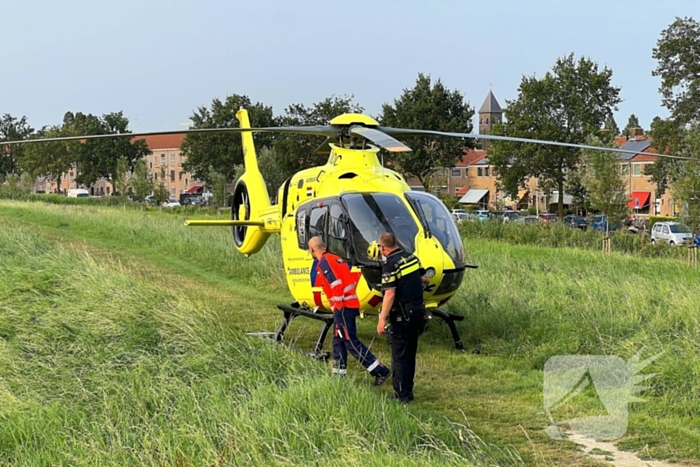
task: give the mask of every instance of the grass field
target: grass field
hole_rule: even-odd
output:
[[[234,250],[229,229],[182,227],[184,217],[103,207],[62,206],[0,201],[0,461],[13,465],[97,464],[194,465],[330,464],[357,465],[504,465],[521,461],[529,465],[598,465],[569,442],[550,439],[544,432],[548,422],[542,407],[543,366],[554,355],[607,354],[629,359],[642,347],[642,358],[666,352],[642,373],[657,373],[642,396],[647,402],[630,404],[629,430],[618,446],[655,458],[700,460],[698,381],[700,354],[698,347],[698,272],[678,260],[600,254],[594,251],[516,245],[466,238],[468,260],[481,268],[472,272],[449,308],[468,317],[458,325],[468,347],[479,347],[481,355],[455,352],[445,325],[432,325],[421,341],[415,403],[405,408],[392,405],[385,397],[391,389],[369,387],[367,375],[356,366],[356,382],[331,380],[327,366],[276,345],[243,335],[243,331],[274,330],[282,318],[273,305],[290,301],[274,236],[262,252],[246,260]],[[318,331],[316,323],[294,321],[285,337],[296,347],[310,348]],[[388,346],[373,331],[376,321],[370,318],[359,322],[359,335],[382,359],[389,360]],[[596,394],[584,394],[578,406],[562,410],[597,411]]]

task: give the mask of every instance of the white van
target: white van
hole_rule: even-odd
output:
[[[88,197],[90,196],[88,190],[84,189],[69,189],[67,196],[70,197],[77,198],[84,197]]]

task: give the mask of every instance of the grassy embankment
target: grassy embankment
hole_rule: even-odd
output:
[[[309,363],[308,358],[267,341],[244,337],[240,331],[242,313],[228,314],[227,309],[249,310],[252,299],[267,286],[249,291],[248,297],[224,294],[216,290],[216,280],[199,288],[190,279],[177,279],[178,269],[188,263],[178,257],[187,254],[187,244],[173,245],[175,251],[161,250],[158,238],[177,243],[175,236],[164,235],[162,219],[134,217],[115,226],[119,213],[77,212],[3,204],[0,215],[0,465],[498,465],[518,457],[484,445],[467,428],[450,423],[423,410],[409,412],[353,382],[333,379],[322,366]],[[86,215],[98,231],[82,230],[86,238],[95,235],[113,239],[115,230],[132,237],[123,247],[152,252],[144,262],[109,253],[106,245],[70,244],[70,236],[55,235],[53,230],[79,226]],[[208,257],[199,257],[192,262],[193,271]],[[8,219],[12,215],[28,220],[25,225]],[[202,239],[192,232],[190,249]]]
[[[96,327],[86,355],[104,357],[93,364],[67,359],[59,365],[73,378],[54,378],[48,385],[59,408],[56,417],[66,417],[66,404],[77,409],[85,423],[95,416],[94,425],[73,426],[62,436],[72,444],[83,438],[93,445],[57,447],[47,452],[81,452],[82,457],[115,454],[105,448],[107,440],[122,439],[122,450],[142,457],[152,443],[155,452],[192,459],[191,448],[211,458],[222,446],[239,413],[213,399],[196,423],[191,420],[195,397],[186,403],[184,393],[174,392],[170,402],[135,413],[119,405],[114,420],[97,417],[109,414],[114,395],[131,394],[122,384],[129,380],[112,367],[131,371],[135,368],[118,362],[122,343],[134,340],[130,347],[147,367],[130,374],[134,385],[161,394],[157,384],[162,378],[183,388],[192,386],[187,376],[191,371],[207,387],[222,379],[225,392],[236,385],[225,380],[252,370],[233,365],[227,354],[254,353],[248,349],[278,354],[263,345],[242,340],[238,331],[273,330],[280,320],[273,303],[290,301],[280,266],[279,247],[273,241],[258,255],[246,260],[234,251],[228,229],[182,228],[182,218],[155,213],[124,212],[118,209],[58,207],[4,202],[0,207],[3,224],[16,228],[53,252],[52,241],[61,242],[63,259],[45,254],[34,256],[34,268],[43,267],[59,287],[30,287],[29,296],[44,300],[63,286],[71,289],[58,304],[50,328],[63,339],[79,339],[81,327],[120,315],[121,331],[115,336]],[[450,348],[449,334],[443,325],[434,326],[422,339],[415,404],[408,409],[422,417],[441,414],[459,422],[464,412],[477,435],[500,446],[514,445],[528,464],[586,462],[565,442],[551,440],[543,433],[548,421],[542,410],[542,367],[551,355],[613,353],[627,360],[644,345],[643,359],[663,350],[667,353],[643,372],[659,374],[644,394],[647,403],[631,404],[628,435],[619,445],[655,457],[700,459],[697,414],[699,355],[696,340],[698,329],[697,281],[700,275],[677,260],[627,257],[615,254],[609,258],[592,251],[517,246],[468,239],[468,259],[481,267],[471,273],[450,309],[468,315],[459,326],[469,346],[480,346],[483,355],[458,354]],[[20,426],[37,418],[35,410],[45,410],[30,362],[21,339],[4,337],[14,383],[31,391],[12,392],[24,408],[12,411]],[[332,394],[335,383],[317,375],[327,373],[323,367],[283,353],[280,359],[296,366],[287,374],[299,388],[293,399],[304,400],[328,415],[334,399],[321,408],[321,394]],[[276,422],[269,413],[291,393],[268,388],[286,364],[269,363],[253,376],[241,377],[242,384],[253,380],[246,393],[262,390],[269,398],[253,409],[241,402],[250,414],[259,411],[278,430],[290,421]],[[163,339],[172,325],[171,346],[180,334],[203,344],[150,355],[149,342],[137,337],[146,329]],[[380,423],[363,431],[342,418],[348,439],[367,433],[370,453],[382,459],[386,430]],[[375,411],[395,410],[361,386],[341,386],[343,391],[357,391],[356,403],[370,419]],[[102,398],[85,401],[59,398],[81,383],[80,371],[93,372],[102,364],[111,371],[91,373],[96,388],[81,390],[86,397],[100,390]],[[295,322],[286,335],[308,349],[315,338],[316,323]],[[82,277],[86,277],[118,275],[121,281],[88,280],[92,295],[109,297],[90,304],[72,274]],[[37,350],[45,358],[62,362],[64,346],[55,338]],[[66,331],[61,323],[72,318],[71,306],[82,303],[91,313]],[[132,424],[145,433],[134,438],[106,436],[103,425],[127,431]],[[269,443],[281,436],[251,424],[249,435]],[[213,356],[198,371],[181,370],[190,357],[198,361],[200,353]],[[348,463],[359,458],[360,443],[348,441],[340,450],[350,453]],[[361,339],[371,342],[374,320],[360,322]],[[594,394],[588,394],[577,408],[592,411],[598,408]],[[234,444],[250,457],[266,455],[260,450],[249,451],[245,436]],[[391,413],[389,425],[404,434],[411,428]],[[5,445],[14,456],[33,445],[14,441]],[[191,431],[206,442],[183,444],[179,434]],[[292,436],[280,438],[277,454],[288,455]],[[136,393],[133,404],[148,407],[149,391]],[[11,294],[17,310],[32,303],[26,296]],[[441,428],[447,443],[459,452],[451,428]],[[308,414],[313,407],[290,405],[279,410]],[[389,351],[382,341],[373,341],[373,348],[386,359]],[[320,431],[299,435],[326,446]],[[30,337],[40,324],[30,320],[23,331]],[[398,459],[412,450],[410,442],[395,450]],[[137,314],[113,296],[141,305]],[[306,429],[307,424],[293,417],[294,431]],[[17,277],[3,280],[6,287],[16,287]],[[332,456],[334,449],[320,450],[319,457]],[[90,272],[81,259],[89,260],[97,269]],[[160,411],[171,405],[178,407],[166,416]],[[139,297],[148,291],[158,299]],[[305,399],[306,391],[319,397]],[[125,291],[137,293],[130,300]],[[117,346],[119,354],[107,352]]]

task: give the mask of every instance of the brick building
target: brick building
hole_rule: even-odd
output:
[[[185,135],[183,134],[155,135],[143,137],[135,137],[132,141],[145,140],[152,154],[145,157],[149,171],[157,185],[160,181],[161,169],[165,172],[165,183],[170,196],[178,199],[180,194],[198,191],[204,183],[193,179],[190,173],[185,171],[182,166],[186,158],[180,153],[180,147]],[[85,188],[94,196],[110,196],[115,192],[112,185],[106,178],[101,178],[88,187],[80,186],[75,180],[78,174],[78,169],[74,166],[61,177],[61,193],[66,194],[71,188]],[[35,192],[41,192],[58,193],[58,187],[56,182],[45,177],[39,177],[35,183]]]

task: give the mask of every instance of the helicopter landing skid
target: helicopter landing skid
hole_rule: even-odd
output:
[[[320,312],[316,312],[304,308],[286,305],[276,305],[284,314],[284,319],[277,330],[274,334],[274,340],[281,341],[283,338],[285,330],[294,318],[301,316],[321,321],[324,323],[313,349],[314,350],[306,355],[312,358],[325,361],[330,358],[330,352],[321,352],[329,329],[333,326],[334,320],[332,313]]]
[[[455,321],[460,321],[464,320],[464,316],[435,309],[430,312],[432,316],[437,317],[441,319],[447,324],[450,329],[454,342],[455,348],[458,350],[465,351],[464,346],[461,340],[461,338],[456,328]]]

